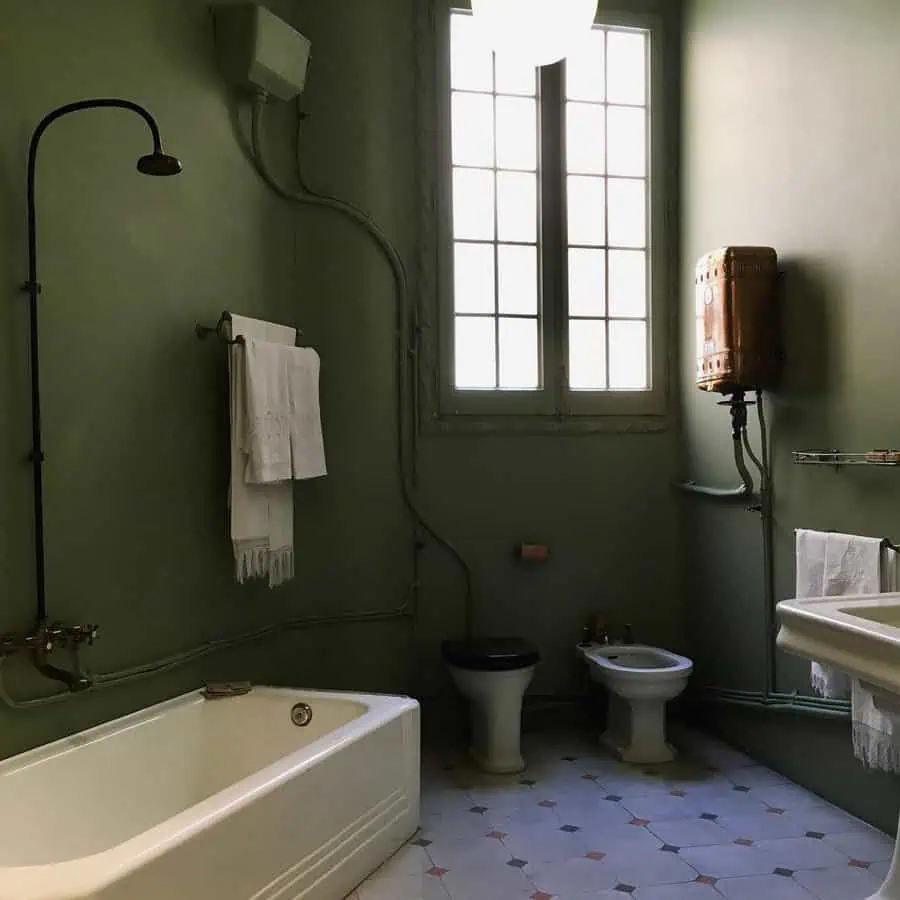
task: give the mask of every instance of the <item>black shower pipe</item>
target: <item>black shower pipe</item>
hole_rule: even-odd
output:
[[[74,102],[61,106],[47,114],[36,127],[30,142],[27,173],[28,263],[28,279],[21,287],[29,297],[31,395],[32,447],[30,457],[33,473],[36,612],[37,627],[43,625],[47,620],[43,472],[44,457],[42,433],[39,355],[38,301],[41,289],[38,277],[36,204],[36,166],[39,143],[46,130],[54,121],[68,114],[91,108],[118,108],[134,112],[145,121],[151,133],[153,144],[152,153],[138,160],[138,168],[143,174],[160,175],[177,174],[181,168],[176,159],[163,155],[159,128],[151,114],[141,106],[131,101],[114,98],[94,98]]]

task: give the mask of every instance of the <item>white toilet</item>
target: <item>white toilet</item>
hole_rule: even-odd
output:
[[[642,764],[664,763],[675,759],[676,751],[666,740],[666,703],[682,693],[693,670],[693,662],[687,658],[662,649],[640,645],[611,645],[590,644],[578,646],[578,650],[588,664],[592,679],[606,687],[609,693],[609,705],[607,729],[600,740],[627,762]]]
[[[445,641],[442,646],[442,655],[461,694],[466,697],[470,705],[471,735],[470,755],[479,768],[491,774],[510,774],[520,772],[526,767],[521,752],[521,714],[523,697],[540,659],[538,649],[526,641],[514,638],[497,638],[468,641]]]

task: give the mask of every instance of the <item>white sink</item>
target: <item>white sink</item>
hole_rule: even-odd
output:
[[[784,600],[776,606],[780,625],[776,646],[785,651],[837,667],[851,675],[892,693],[900,694],[900,593]]]
[[[897,715],[900,696],[900,593],[786,600],[776,605],[780,627],[776,644],[782,650],[833,666],[863,681],[874,692],[876,706]],[[900,900],[900,840],[895,845],[891,867],[882,888],[868,900]]]

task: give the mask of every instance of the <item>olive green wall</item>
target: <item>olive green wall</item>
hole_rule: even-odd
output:
[[[0,284],[7,285],[2,317],[0,519],[0,630],[29,628],[33,607],[26,305],[15,289],[24,276],[24,174],[28,137],[43,114],[59,104],[86,96],[119,95],[144,103],[158,118],[168,147],[185,161],[181,178],[155,181],[135,175],[134,160],[149,149],[142,122],[122,111],[90,111],[55,123],[42,144],[39,182],[43,383],[46,433],[48,600],[54,618],[101,623],[101,638],[85,657],[92,671],[113,671],[292,616],[393,609],[407,600],[414,577],[411,526],[399,500],[393,401],[393,296],[388,269],[370,242],[333,213],[291,208],[265,190],[241,152],[234,125],[247,126],[214,67],[212,22],[206,0],[59,3],[33,0],[6,9],[0,34],[0,77],[7,87],[0,133]],[[534,686],[540,693],[571,693],[577,680],[572,647],[589,612],[604,609],[615,623],[634,622],[639,637],[681,648],[674,497],[676,434],[670,430],[652,434],[570,437],[427,437],[422,440],[420,478],[424,506],[472,563],[483,630],[519,633],[538,641],[546,659]],[[296,488],[298,579],[282,591],[235,587],[225,533],[224,348],[194,340],[193,324],[214,321],[223,307],[297,323],[323,358],[323,403],[330,476]],[[415,96],[417,59],[412,0],[282,1],[269,4],[314,39],[315,55],[304,106],[312,112],[305,141],[309,180],[373,210],[414,269],[419,208],[415,190],[418,142]],[[12,753],[223,676],[312,686],[438,693],[449,688],[438,655],[440,639],[462,628],[460,575],[441,552],[430,545],[420,558],[421,604],[415,632],[407,620],[295,632],[141,682],[26,712],[0,709],[0,754]],[[290,177],[294,117],[285,105],[266,123],[270,157]],[[549,542],[554,556],[547,566],[524,569],[511,559],[512,545],[523,538]],[[52,688],[14,659],[4,672],[10,691],[23,698]]]
[[[421,440],[420,481],[423,506],[439,529],[460,548],[475,572],[478,628],[484,633],[516,633],[536,641],[544,656],[532,690],[544,694],[572,694],[578,681],[573,647],[590,612],[603,609],[614,623],[633,622],[639,638],[673,647],[683,646],[676,546],[676,500],[670,486],[676,475],[676,433],[672,429],[650,434],[601,434],[584,436],[424,435]],[[434,127],[433,121],[417,123],[416,83],[433,63],[415,39],[413,0],[350,0],[329,4],[300,1],[298,15],[301,27],[314,43],[314,59],[303,107],[310,112],[303,149],[308,182],[369,209],[395,241],[414,275],[420,214],[417,179],[417,155],[434,152],[424,129]],[[301,319],[323,355],[330,444],[348,437],[349,483],[328,485],[334,496],[376,479],[396,492],[395,476],[388,460],[374,457],[376,448],[393,449],[393,306],[390,271],[356,226],[326,212],[305,209],[298,214]],[[428,695],[449,687],[439,659],[440,638],[457,635],[462,627],[462,583],[458,572],[442,551],[429,544],[421,559],[422,601],[417,634],[416,691]],[[549,543],[552,557],[547,565],[524,566],[513,558],[513,546],[524,539]],[[407,559],[407,544],[396,541],[397,565]],[[350,515],[337,501],[330,516]]]
[[[802,527],[879,535],[900,536],[900,484],[892,470],[841,470],[791,465],[790,450],[821,447],[863,450],[896,444],[897,419],[893,386],[900,377],[896,338],[900,325],[900,261],[895,248],[900,229],[900,170],[896,156],[900,125],[896,114],[896,86],[900,81],[900,6],[893,0],[792,0],[691,0],[686,4],[684,54],[682,289],[682,381],[686,455],[693,478],[708,483],[735,484],[727,413],[693,387],[693,264],[702,253],[724,244],[762,244],[777,247],[781,259],[786,363],[785,381],[773,400],[775,454],[777,590],[779,600],[793,591],[793,528]],[[692,499],[684,501],[686,589],[699,681],[717,686],[758,691],[763,681],[762,587],[758,517],[737,506]],[[774,720],[764,728],[728,717],[722,719],[726,732],[760,756],[884,827],[893,827],[900,794],[896,781],[865,772],[842,748],[849,739],[848,725]],[[808,691],[808,663],[779,655],[778,689]]]
[[[305,319],[298,301],[294,213],[266,191],[242,155],[232,125],[231,98],[214,68],[212,20],[206,0],[130,0],[126,2],[33,0],[5,6],[0,29],[0,80],[5,86],[0,136],[0,361],[0,630],[29,628],[34,618],[30,470],[25,460],[30,441],[26,303],[15,288],[25,277],[25,161],[30,133],[44,113],[62,103],[89,96],[123,96],[145,104],[158,117],[165,142],[184,162],[184,175],[174,179],[142,178],[133,171],[137,157],[151,149],[141,120],[119,110],[87,111],[54,123],[41,143],[39,180],[42,359],[46,440],[48,603],[53,617],[101,623],[101,638],[85,659],[97,672],[130,666],[286,617],[392,605],[410,579],[408,554],[393,553],[404,541],[393,488],[370,475],[348,487],[341,476],[356,465],[339,439],[329,444],[333,476],[328,483],[297,486],[299,579],[283,591],[234,586],[225,529],[224,348],[194,340],[195,322],[214,322],[223,307],[293,322]],[[0,706],[0,754],[7,754],[224,676],[382,690],[400,689],[407,683],[407,627],[391,624],[342,629],[339,646],[353,662],[349,667],[327,631],[296,633],[132,686],[82,696],[48,709],[11,713]],[[357,444],[360,460],[388,472],[389,436],[360,420],[358,438],[374,432],[375,441]],[[51,687],[12,661],[7,665],[11,692],[31,697]],[[354,365],[326,360],[326,377],[336,369],[351,368],[372,393],[358,357]],[[288,150],[292,129],[276,119],[272,144]],[[290,17],[291,3],[272,6]]]

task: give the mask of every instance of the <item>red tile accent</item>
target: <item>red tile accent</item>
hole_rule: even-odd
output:
[[[645,827],[649,824],[649,820],[644,819],[635,817],[630,822],[630,824],[641,827]]]
[[[580,777],[584,780],[597,781],[598,776],[590,773],[585,773]]]
[[[440,878],[450,870],[437,866],[435,866],[427,870],[425,874],[427,874],[431,876]]]
[[[558,804],[554,801],[548,800],[543,800],[545,801],[540,801],[537,805],[544,808],[550,809],[556,806]]]
[[[490,832],[485,837],[498,840],[501,840],[507,836],[508,834],[500,831],[495,830]]]
[[[607,857],[605,853],[598,851],[590,851],[585,854],[586,858],[596,861],[600,861]]]
[[[553,895],[540,891],[539,891],[531,895],[530,900],[552,900]]]
[[[782,815],[786,812],[784,809],[775,807],[768,807],[766,810],[767,813],[778,815]]]
[[[678,790],[674,790],[670,792],[670,795],[674,797],[683,798],[687,796],[685,791]]]
[[[717,879],[713,877],[705,875],[700,875],[694,880],[698,883],[704,884],[712,886],[716,883]]]
[[[870,862],[859,860],[852,857],[849,861],[848,866],[855,867],[865,869],[869,868],[871,864]]]
[[[733,841],[734,844],[744,846],[753,846],[753,841],[749,839],[743,838],[738,838]]]

